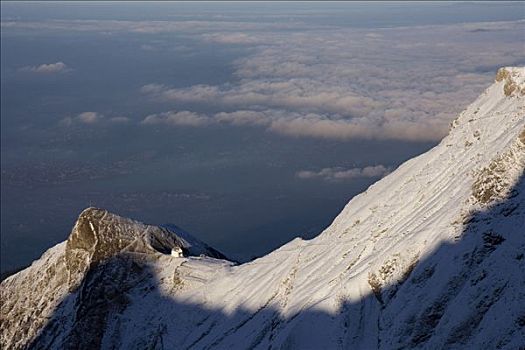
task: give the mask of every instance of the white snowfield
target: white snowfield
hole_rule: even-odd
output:
[[[308,241],[296,239],[260,259],[240,265],[207,256],[219,253],[201,243],[196,244],[200,256],[191,256],[191,236],[167,229],[146,225],[89,207],[81,215],[68,241],[51,248],[29,267],[2,282],[1,343],[5,349],[114,349],[519,349],[525,346],[525,188],[523,181],[525,165],[525,68],[501,68],[494,83],[452,123],[449,135],[430,151],[409,161],[350,201],[330,226],[316,238]],[[185,257],[170,253],[173,247],[185,247]]]

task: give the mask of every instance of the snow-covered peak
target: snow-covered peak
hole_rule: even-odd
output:
[[[174,226],[165,227],[148,225],[131,219],[122,217],[102,209],[90,207],[81,212],[66,243],[65,259],[70,278],[69,286],[74,287],[85,275],[86,271],[96,265],[122,253],[159,254],[171,254],[172,250],[179,248],[182,253],[188,255],[207,255],[212,257],[226,259],[224,255],[191,236],[186,232]]]
[[[226,261],[197,255],[204,249],[214,256],[206,246],[175,226],[150,226],[91,207],[81,214],[67,242],[52,248],[30,267],[7,279],[0,286],[4,303],[0,320],[2,343],[11,348],[117,348],[122,349],[163,348],[227,349],[236,348],[352,349],[435,348],[443,349],[484,348],[516,349],[525,343],[524,325],[525,243],[523,228],[525,221],[525,101],[524,86],[525,68],[504,68],[498,72],[496,81],[452,123],[450,133],[435,148],[407,162],[351,200],[328,228],[313,240],[296,239],[263,257],[238,266]],[[174,247],[189,250],[185,257],[165,253]]]
[[[433,149],[404,163],[395,171],[373,185],[363,193],[351,200],[325,233],[330,235],[350,232],[368,218],[378,220],[377,226],[384,230],[384,222],[387,217],[390,221],[397,215],[406,219],[407,215],[422,212],[421,205],[429,205],[424,217],[431,217],[437,206],[426,200],[429,196],[449,202],[452,207],[463,206],[471,196],[473,183],[481,172],[491,164],[504,152],[516,153],[519,161],[510,161],[505,172],[509,185],[515,182],[523,168],[523,156],[519,140],[525,129],[525,94],[506,94],[503,87],[509,83],[525,89],[525,67],[507,67],[499,70],[496,81],[488,88],[452,122],[449,134]],[[453,211],[446,205],[441,209],[452,215]],[[452,192],[444,191],[444,185]]]

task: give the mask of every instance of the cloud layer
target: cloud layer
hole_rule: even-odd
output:
[[[64,73],[72,70],[64,63],[62,62],[55,62],[57,63],[43,64],[36,66],[28,66],[20,68],[21,71],[28,72],[44,74],[49,74]]]
[[[499,66],[525,65],[525,54],[522,44],[525,21],[489,22],[384,28],[357,28],[311,23],[305,20],[277,21],[275,17],[244,22],[228,16],[221,19],[161,21],[58,20],[39,22],[3,21],[2,28],[20,28],[38,30],[62,30],[91,31],[107,35],[123,32],[139,33],[153,39],[140,46],[148,50],[161,49],[174,44],[158,33],[169,33],[191,39],[196,48],[203,45],[223,45],[225,50],[242,48],[242,56],[231,63],[235,73],[227,83],[214,85],[200,84],[174,88],[169,82],[152,82],[143,85],[140,91],[149,101],[161,103],[163,109],[143,118],[142,125],[168,125],[174,127],[203,127],[215,124],[261,127],[271,132],[298,137],[328,138],[337,140],[368,139],[418,141],[438,141],[447,133],[449,122],[493,81],[495,72]],[[32,72],[59,72],[69,69],[63,62],[22,68]],[[196,111],[212,111],[205,114]]]
[[[340,167],[326,168],[316,171],[303,170],[296,173],[296,176],[301,179],[321,179],[327,181],[343,181],[358,178],[379,178],[384,176],[391,172],[391,168],[386,167],[382,165],[378,165],[374,166],[369,166],[362,168],[353,168],[347,169]]]
[[[62,119],[59,124],[62,126],[85,125],[94,125],[112,123],[116,123],[120,124],[123,123],[127,123],[131,120],[126,117],[120,116],[108,118],[102,114],[95,112],[87,111],[89,112],[83,112],[73,117],[69,116]]]
[[[203,41],[221,44],[238,44],[251,48],[250,54],[234,62],[234,81],[220,85],[195,85],[184,88],[177,88],[155,83],[144,85],[140,91],[151,100],[178,105],[204,105],[221,112],[192,119],[191,126],[202,126],[214,123],[227,123],[237,126],[244,125],[259,126],[274,132],[293,136],[341,139],[384,139],[418,141],[437,141],[445,135],[451,120],[490,84],[498,67],[525,62],[525,54],[520,48],[519,32],[525,30],[525,21],[375,29],[335,28],[312,28],[306,31],[250,30],[236,32],[232,30],[199,35]],[[177,120],[168,123],[172,125],[187,125],[191,123]]]
[[[148,115],[142,122],[142,124],[151,125],[158,125],[160,124],[176,126],[190,126],[195,127],[205,125],[210,122],[210,118],[199,114],[187,111],[182,111],[178,112],[174,111],[164,112],[164,113]]]

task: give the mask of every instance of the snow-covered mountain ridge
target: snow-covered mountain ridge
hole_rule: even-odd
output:
[[[260,259],[239,266],[225,260],[221,254],[181,231],[146,225],[91,207],[81,214],[67,241],[52,248],[29,267],[2,282],[1,343],[8,348],[84,349],[103,348],[138,349],[282,348],[305,349],[391,349],[428,348],[519,349],[525,345],[525,230],[525,186],[523,179],[525,164],[525,68],[508,68],[498,70],[495,82],[452,123],[449,135],[435,148],[401,165],[398,169],[351,200],[330,226],[316,238],[308,241],[296,239]],[[171,251],[178,246],[185,249],[186,257],[172,256]]]

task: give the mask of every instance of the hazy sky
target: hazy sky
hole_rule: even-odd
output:
[[[237,260],[246,260],[265,253],[297,236],[311,237],[323,230],[349,199],[408,159],[432,147],[446,134],[450,121],[492,82],[498,66],[525,64],[525,4],[517,2],[470,3],[152,3],[1,3],[1,261],[2,271],[29,263],[47,248],[67,237],[79,212],[91,204],[150,223],[175,223]]]

